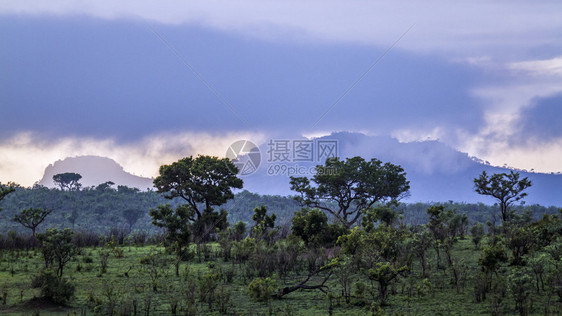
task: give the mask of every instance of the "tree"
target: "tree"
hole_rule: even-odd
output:
[[[407,245],[406,238],[407,232],[388,225],[380,225],[368,232],[358,226],[352,228],[349,234],[341,236],[337,241],[341,246],[342,254],[350,256],[354,268],[364,274],[371,280],[379,283],[379,297],[383,303],[386,300],[388,287],[399,277],[405,275],[409,270],[411,263],[411,259],[412,249]]]
[[[234,164],[227,158],[221,159],[209,156],[200,156],[193,158],[190,156],[168,165],[161,166],[159,170],[160,175],[154,179],[154,184],[159,193],[167,193],[166,198],[171,199],[179,197],[185,200],[194,212],[194,216],[189,219],[194,220],[201,217],[203,212],[200,208],[199,204],[203,205],[205,210],[212,210],[213,206],[219,206],[223,204],[228,200],[234,198],[231,188],[242,188],[244,182],[236,176],[238,170]]]
[[[76,220],[78,219],[79,215],[79,214],[76,208],[73,208],[72,212],[66,216],[66,217],[71,224],[72,224],[72,228],[74,229]]]
[[[312,209],[302,208],[301,210],[297,211],[292,219],[292,226],[291,230],[293,235],[300,237],[304,242],[306,246],[312,246],[316,247],[323,246],[333,246],[336,242],[338,237],[346,233],[346,230],[338,224],[329,224],[327,216],[325,213],[318,209]]]
[[[264,239],[268,242],[272,242],[279,231],[279,227],[275,228],[275,222],[277,217],[276,214],[267,215],[267,211],[266,207],[262,205],[263,206],[254,208],[254,214],[252,218],[255,223],[250,232],[250,236],[251,236],[257,239]]]
[[[367,274],[368,278],[379,283],[379,297],[383,303],[386,301],[387,295],[388,286],[396,279],[400,276],[405,275],[410,269],[406,266],[397,267],[391,263],[385,262],[377,262],[374,268],[368,269]]]
[[[115,183],[111,181],[107,181],[103,183],[98,185],[96,188],[96,190],[103,191],[115,190],[111,187],[116,184]]]
[[[520,315],[528,315],[529,304],[529,300],[531,295],[532,287],[532,278],[529,269],[525,267],[516,267],[511,269],[507,277],[508,288],[509,292],[515,303],[516,310],[519,311]]]
[[[54,175],[53,178],[54,183],[59,186],[61,190],[65,190],[72,191],[78,190],[81,186],[81,185],[78,181],[83,177],[79,174],[77,173],[73,173],[67,172],[69,173],[62,173]]]
[[[13,183],[9,183],[6,185],[0,183],[0,201],[2,201],[4,197],[11,193],[15,191],[15,186],[17,186]],[[0,211],[2,210],[0,207]]]
[[[53,210],[34,208],[30,208],[28,209],[23,209],[20,214],[16,214],[13,220],[19,223],[25,227],[31,229],[33,238],[35,239],[36,233],[36,229],[45,219]]]
[[[450,231],[448,225],[448,223],[454,215],[454,210],[448,210],[446,211],[443,205],[435,205],[428,208],[427,211],[430,217],[427,226],[433,237],[434,241],[433,246],[436,252],[437,256],[437,266],[439,267],[441,262],[440,249],[443,246],[447,244],[446,240],[450,238]]]
[[[176,275],[179,275],[179,265],[185,256],[184,247],[188,247],[191,235],[191,223],[194,211],[187,205],[180,205],[174,211],[169,204],[164,205],[160,205],[155,209],[151,209],[149,214],[152,218],[152,222],[154,226],[165,228],[165,244],[166,248],[176,253]]]
[[[349,158],[344,161],[336,157],[326,159],[325,165],[316,165],[316,173],[311,179],[317,186],[312,186],[308,177],[291,177],[291,189],[301,194],[295,198],[304,206],[318,208],[331,214],[347,228],[351,227],[360,217],[363,211],[379,202],[389,201],[396,201],[405,196],[410,188],[405,176],[406,174],[400,166],[389,163],[383,164],[380,160],[374,159],[367,161],[360,157]]]
[[[122,216],[127,222],[129,226],[129,232],[131,232],[134,225],[138,220],[144,213],[142,210],[130,208],[131,209],[127,209],[122,212]]]
[[[276,215],[272,214],[268,217],[266,207],[262,205],[263,206],[254,208],[254,214],[251,218],[254,220],[255,224],[253,228],[254,233],[258,235],[262,235],[264,233],[269,229],[273,229],[275,225]]]
[[[301,238],[307,246],[310,244],[319,244],[321,241],[321,234],[328,230],[328,220],[327,215],[318,209],[311,209],[303,208],[295,213],[294,217],[292,219],[292,234]]]
[[[56,274],[60,280],[63,275],[63,271],[64,267],[78,252],[76,247],[72,241],[73,237],[73,231],[69,229],[59,230],[55,228],[52,228],[41,234],[38,234],[38,239],[41,243],[42,251],[45,263],[45,267],[48,268],[56,262]]]
[[[361,224],[365,230],[369,231],[373,230],[377,222],[383,223],[387,226],[391,226],[395,223],[398,218],[398,213],[394,210],[388,205],[379,205],[374,207],[371,207],[363,211],[363,216]]]
[[[508,174],[504,173],[495,174],[489,177],[484,170],[479,177],[474,179],[475,190],[478,194],[491,196],[495,198],[499,201],[500,209],[503,223],[506,224],[511,218],[510,207],[513,203],[519,201],[527,195],[527,193],[522,192],[532,185],[531,181],[526,177],[520,180],[520,174],[512,171]]]
[[[476,223],[471,227],[470,232],[472,237],[472,241],[477,249],[479,248],[481,241],[483,238],[485,233],[484,226],[482,223]]]
[[[247,226],[245,222],[243,221],[237,221],[233,226],[233,232],[234,234],[233,239],[237,241],[239,241],[243,239],[246,234]]]
[[[428,267],[427,258],[427,249],[433,245],[432,236],[431,232],[424,228],[423,230],[414,234],[412,240],[412,251],[415,256],[419,259],[422,270],[422,276],[427,276],[426,272]]]
[[[490,245],[484,248],[479,259],[479,264],[486,273],[491,274],[497,274],[498,270],[503,263],[507,262],[508,258],[505,248],[502,243],[498,242],[498,243]]]

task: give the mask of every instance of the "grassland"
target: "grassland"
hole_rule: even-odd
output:
[[[412,315],[474,315],[489,314],[494,308],[493,304],[500,304],[495,308],[501,313],[514,313],[513,305],[507,297],[503,302],[496,302],[492,299],[478,304],[474,298],[473,281],[478,275],[478,263],[479,253],[466,238],[458,242],[454,250],[455,256],[462,263],[463,268],[458,288],[450,284],[450,271],[435,269],[425,281],[419,276],[418,265],[414,264],[415,270],[392,286],[389,298],[382,308],[375,307],[376,293],[367,291],[359,297],[355,289],[348,303],[341,295],[342,288],[339,274],[334,274],[327,283],[328,295],[317,290],[293,292],[280,299],[257,301],[248,295],[248,285],[253,278],[246,263],[225,262],[221,257],[221,247],[213,243],[200,258],[192,244],[193,258],[180,264],[180,276],[175,276],[174,257],[165,253],[163,247],[153,246],[85,247],[68,265],[65,275],[76,287],[75,297],[65,306],[56,305],[40,299],[40,290],[31,288],[31,279],[44,265],[41,253],[37,250],[7,250],[0,252],[0,291],[5,304],[0,306],[0,313],[14,315],[105,315],[109,314],[170,315],[175,304],[178,314],[231,315],[358,315],[381,314]],[[282,278],[277,275],[272,276],[280,287],[296,284],[306,276],[306,271],[301,273],[291,272]],[[365,283],[369,289],[376,289],[376,285],[367,279],[357,270],[349,273],[350,284]],[[532,310],[533,314],[543,314],[541,302],[545,297],[535,296]],[[214,294],[210,301],[203,290],[206,281]],[[107,259],[105,272],[102,266],[103,257]]]

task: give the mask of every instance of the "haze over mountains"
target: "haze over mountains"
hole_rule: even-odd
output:
[[[484,170],[490,174],[510,171],[511,169],[491,166],[456,150],[438,141],[429,141],[402,143],[393,138],[385,136],[369,136],[358,133],[338,132],[316,140],[337,140],[339,157],[363,156],[365,159],[376,158],[382,161],[401,165],[406,172],[411,185],[410,196],[403,202],[443,202],[451,200],[458,202],[483,202],[487,204],[495,203],[495,199],[475,194],[472,181]],[[58,161],[48,167],[39,184],[53,188],[52,176],[57,173],[66,172],[77,172],[83,176],[81,182],[85,187],[99,184],[108,181],[141,189],[152,187],[152,179],[132,175],[124,171],[122,167],[109,158],[90,156],[82,156]],[[272,175],[276,163],[267,161],[269,147],[264,143],[260,148],[262,156],[260,166],[255,173],[242,177],[244,181],[244,189],[261,194],[280,195],[295,194],[290,189],[288,173],[280,171]],[[528,204],[534,204],[562,206],[562,174],[544,174],[519,171],[522,177],[529,177],[534,185],[527,191],[529,195],[523,200]],[[286,162],[286,166],[297,166],[304,170],[314,167],[318,162]]]

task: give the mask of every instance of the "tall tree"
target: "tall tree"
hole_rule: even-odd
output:
[[[55,184],[59,186],[61,190],[65,190],[71,191],[78,190],[81,186],[80,182],[78,181],[82,178],[81,174],[68,172],[66,173],[55,174],[53,177],[53,180]]]
[[[144,212],[141,210],[133,208],[128,208],[130,209],[125,209],[122,213],[122,217],[126,220],[129,225],[129,232],[132,232],[132,228],[137,221],[144,215]]]
[[[23,209],[20,214],[16,214],[13,219],[14,221],[19,223],[25,227],[31,229],[33,237],[34,239],[36,235],[36,229],[45,219],[53,210],[34,208],[30,208],[28,209]]]
[[[348,158],[344,161],[336,157],[326,159],[325,164],[316,166],[316,173],[311,180],[317,184],[313,187],[308,177],[291,177],[291,189],[301,194],[295,198],[303,205],[309,207],[318,208],[331,214],[347,228],[351,227],[360,217],[363,211],[379,202],[396,201],[406,195],[409,189],[409,183],[406,179],[406,174],[401,166],[388,163],[383,164],[379,159],[373,159],[366,161],[361,157]]]
[[[511,216],[510,207],[513,203],[518,201],[528,195],[523,191],[532,185],[531,181],[527,177],[520,179],[520,174],[512,171],[508,174],[504,173],[494,174],[489,177],[484,170],[479,177],[474,179],[475,190],[478,194],[491,196],[497,199],[499,202],[502,219],[504,224],[508,222]]]
[[[244,182],[237,177],[238,168],[227,158],[221,159],[209,156],[200,156],[193,158],[190,156],[168,165],[161,166],[159,170],[160,175],[154,179],[154,184],[159,193],[167,193],[165,197],[171,199],[179,197],[185,200],[193,211],[196,218],[191,218],[194,220],[201,217],[204,210],[212,210],[213,206],[219,206],[223,204],[228,200],[234,198],[231,188],[242,188]],[[201,204],[205,207],[201,210]]]

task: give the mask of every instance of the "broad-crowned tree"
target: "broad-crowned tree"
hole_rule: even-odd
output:
[[[296,199],[304,206],[321,209],[333,215],[344,227],[349,228],[359,219],[363,211],[379,202],[396,201],[405,196],[410,188],[403,167],[389,163],[383,163],[377,159],[366,161],[361,157],[355,157],[342,160],[336,157],[326,159],[325,164],[316,166],[316,174],[312,177],[313,186],[310,179],[306,177],[291,177],[291,189],[299,193]]]
[[[28,209],[22,209],[21,213],[14,215],[13,221],[17,222],[27,228],[32,230],[33,239],[36,235],[36,229],[45,219],[53,210],[34,208],[30,208]]]
[[[512,171],[508,174],[504,173],[494,174],[489,177],[484,170],[479,177],[474,179],[475,190],[478,194],[491,196],[495,198],[499,201],[500,209],[503,223],[506,224],[509,220],[511,216],[510,207],[513,203],[518,201],[525,197],[528,194],[523,191],[532,185],[531,181],[526,177],[520,180],[520,174]]]
[[[71,191],[78,190],[81,186],[80,182],[78,181],[82,178],[81,174],[68,172],[66,173],[55,174],[53,177],[53,180],[56,185],[60,187],[61,190],[65,190]]]
[[[179,197],[186,201],[193,211],[196,218],[191,218],[194,220],[201,217],[204,210],[211,210],[215,206],[219,206],[223,204],[228,200],[233,198],[232,188],[242,188],[244,182],[237,177],[238,168],[227,158],[221,159],[209,156],[198,156],[197,158],[187,157],[168,165],[161,166],[159,170],[160,175],[154,179],[154,184],[159,193],[166,193],[165,197],[171,199]]]

